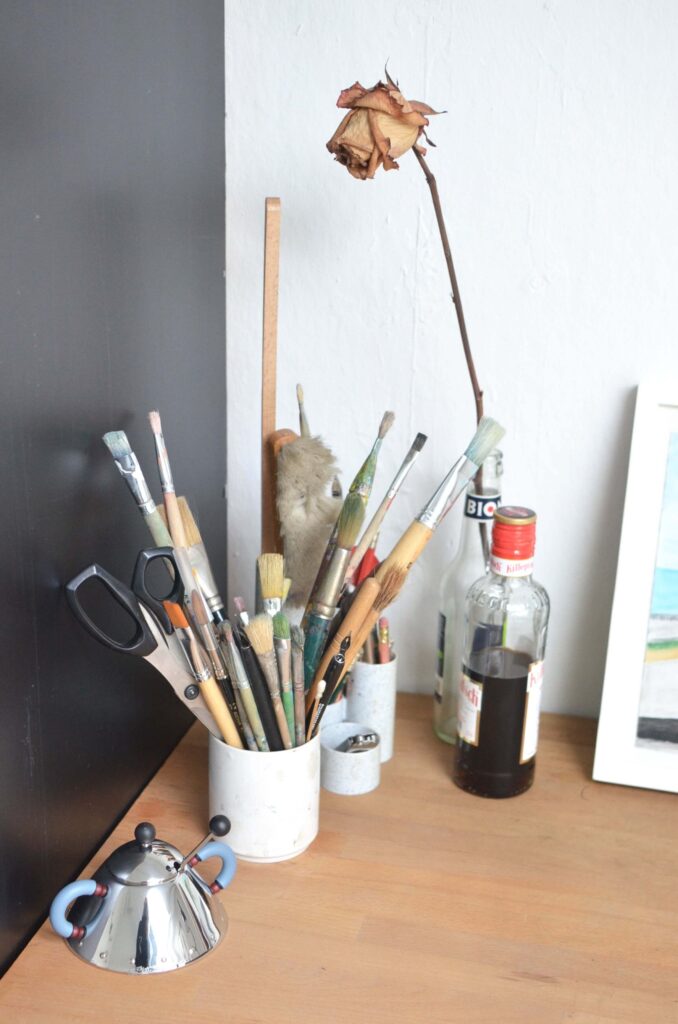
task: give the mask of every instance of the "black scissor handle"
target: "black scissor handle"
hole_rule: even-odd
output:
[[[140,551],[136,561],[132,579],[132,589],[136,595],[154,614],[161,624],[166,633],[172,634],[173,627],[163,605],[162,601],[170,601],[182,605],[184,598],[184,586],[174,556],[174,548],[167,547],[151,548]],[[164,598],[157,598],[150,591],[146,583],[146,575],[151,564],[158,559],[171,563],[171,571],[173,575],[172,587]]]
[[[157,643],[145,619],[134,593],[125,585],[97,564],[88,566],[65,586],[67,600],[75,616],[92,637],[111,649],[121,652],[145,657],[153,652],[157,647]],[[134,636],[129,641],[121,643],[107,634],[87,615],[80,602],[78,594],[79,589],[88,579],[98,579],[115,600],[134,620],[136,628]]]

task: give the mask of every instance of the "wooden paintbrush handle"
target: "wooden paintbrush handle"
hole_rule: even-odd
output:
[[[270,552],[282,550],[277,519],[274,485],[274,459],[270,444],[270,438],[276,428],[276,372],[280,236],[280,198],[267,197],[265,203],[264,274],[263,305],[262,360],[261,465],[262,505],[261,539],[262,551]]]
[[[174,492],[164,492],[163,497],[167,517],[168,527],[175,547],[186,547],[186,541],[185,530],[176,495]]]
[[[408,570],[420,555],[433,534],[433,530],[415,520],[399,540],[388,556],[381,564],[376,574],[376,579],[381,582],[390,568],[398,568]]]
[[[199,683],[201,694],[209,711],[215,720],[224,740],[228,745],[242,749],[243,745],[224,698],[214,678],[211,676]]]

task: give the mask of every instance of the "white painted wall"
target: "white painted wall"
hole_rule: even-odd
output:
[[[339,91],[357,79],[369,87],[380,77],[386,57],[405,94],[447,110],[429,129],[437,147],[429,155],[443,198],[470,334],[488,410],[506,426],[504,499],[533,506],[539,511],[537,574],[552,595],[552,613],[544,704],[547,710],[596,715],[601,689],[632,421],[633,389],[642,377],[678,374],[678,203],[678,61],[678,5],[670,0],[430,0],[341,2],[226,0],[227,270],[230,592],[250,595],[259,534],[259,413],[263,206],[265,195],[280,195],[283,209],[279,363],[279,425],[296,426],[294,385],[303,381],[311,426],[332,444],[348,483],[371,443],[383,410],[393,408],[399,417],[385,445],[375,492],[383,492],[417,429],[431,438],[382,534],[384,552],[422,504],[473,432],[473,409],[428,190],[412,154],[401,159],[401,168],[368,182],[354,181],[324,149],[342,114],[334,106]],[[457,521],[450,516],[416,567],[391,617],[401,665],[400,688],[431,692],[438,580],[457,540]]]

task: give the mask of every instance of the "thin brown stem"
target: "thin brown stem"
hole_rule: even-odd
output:
[[[484,411],[483,404],[483,392],[479,384],[469,341],[461,299],[436,180],[422,154],[415,147],[413,151],[423,171],[430,190],[451,286],[453,302],[457,318],[462,344],[473,391],[477,423],[479,423]],[[489,559],[489,547],[485,523],[480,523],[480,530],[483,553],[486,565]],[[478,493],[482,495],[482,466],[478,471],[475,480]]]

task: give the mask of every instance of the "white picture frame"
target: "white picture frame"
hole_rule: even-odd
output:
[[[593,773],[594,780],[678,793],[678,614],[678,570],[678,533],[678,383],[674,386],[642,385],[638,388],[619,553]]]

